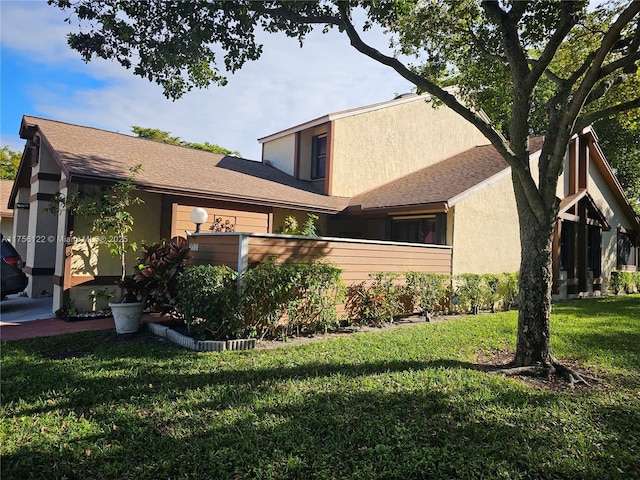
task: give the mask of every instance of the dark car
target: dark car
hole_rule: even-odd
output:
[[[25,274],[22,270],[23,262],[20,256],[12,245],[0,234],[1,246],[0,274],[1,278],[0,299],[8,295],[22,292],[27,286],[28,280]]]

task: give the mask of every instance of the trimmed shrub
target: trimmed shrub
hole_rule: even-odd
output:
[[[613,271],[610,276],[609,289],[611,293],[617,295],[623,293],[633,293],[637,288],[636,279],[633,277],[636,272],[622,271]]]
[[[407,272],[405,276],[408,290],[415,300],[415,302],[428,321],[431,319],[432,315],[443,312],[448,310],[450,295],[451,275],[419,272]]]
[[[519,272],[513,273],[505,273],[501,274],[497,288],[497,291],[501,301],[503,310],[507,311],[518,305],[519,291]]]
[[[483,280],[483,276],[478,274],[461,274],[454,278],[454,293],[458,300],[458,308],[464,312],[470,312],[474,314],[478,313],[484,301],[489,294],[489,289],[486,282]]]
[[[288,328],[291,330],[295,329],[297,336],[302,332],[326,331],[331,327],[336,327],[339,321],[336,305],[344,301],[345,287],[342,281],[341,270],[328,262],[321,261],[311,264],[296,264],[295,269],[301,272],[298,296],[287,305]]]
[[[290,328],[295,328],[299,333],[301,329],[311,332],[321,329],[325,329],[332,323],[337,322],[336,302],[341,298],[343,288],[341,278],[341,270],[327,262],[320,261],[311,264],[277,263],[276,257],[272,257],[257,267],[246,271],[241,278],[241,292],[240,309],[242,313],[244,330],[260,338],[288,335]]]
[[[158,243],[150,245],[143,244],[141,253],[138,257],[133,280],[133,288],[143,294],[149,307],[157,311],[170,312],[174,310],[178,301],[178,279],[181,273],[184,272],[189,255],[187,240],[183,237],[176,236],[169,241],[163,240]]]
[[[368,275],[373,280],[368,284],[364,282],[352,285],[347,288],[345,311],[351,322],[355,324],[364,324],[372,326],[382,326],[386,323],[393,323],[393,317],[412,310],[412,305],[406,304],[409,297],[407,287],[399,284],[400,275],[395,273],[377,273]]]
[[[202,338],[208,333],[216,340],[235,338],[242,329],[239,323],[238,306],[239,300],[237,292],[237,273],[233,270],[226,266],[201,265],[189,268],[178,277],[178,307],[191,334]]]

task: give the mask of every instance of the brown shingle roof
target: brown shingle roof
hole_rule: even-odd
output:
[[[475,147],[442,161],[377,188],[351,198],[350,207],[364,210],[397,207],[412,207],[423,205],[449,203],[456,197],[481,184],[485,181],[508,168],[508,164],[492,145]],[[540,149],[542,145],[543,137],[531,138],[530,149],[532,153]]]
[[[66,175],[78,179],[124,179],[131,167],[140,164],[144,167],[135,177],[135,183],[146,189],[156,191],[279,206],[334,212],[342,210],[349,203],[347,198],[324,195],[314,191],[312,183],[298,180],[263,163],[194,149],[170,145],[122,134],[35,117],[25,116],[23,120],[23,131],[37,128],[55,153]]]
[[[0,216],[5,217],[13,217],[13,210],[8,207],[9,200],[14,180],[4,180],[3,178],[0,182]]]
[[[25,139],[37,128],[51,148],[67,177],[76,180],[124,179],[131,167],[141,163],[144,169],[135,176],[135,182],[145,189],[153,191],[206,198],[222,199],[247,203],[306,209],[314,211],[339,212],[349,206],[365,210],[424,205],[447,202],[507,168],[507,164],[492,146],[475,147],[462,153],[370,191],[351,198],[324,195],[315,191],[313,183],[299,180],[263,163],[194,149],[165,144],[118,133],[25,115],[21,132]],[[531,152],[539,150],[542,144],[542,136],[531,141]]]

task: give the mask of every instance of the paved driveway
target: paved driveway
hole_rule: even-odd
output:
[[[0,322],[4,323],[13,322],[21,322],[51,318],[55,316],[53,312],[53,301],[52,297],[37,298],[33,299],[16,294],[14,295],[8,295],[5,300],[0,301]]]

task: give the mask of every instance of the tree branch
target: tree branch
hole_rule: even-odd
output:
[[[573,129],[573,133],[576,133],[580,131],[598,120],[609,117],[618,113],[638,108],[640,108],[640,98],[636,98],[636,99],[613,106],[584,116],[577,121]]]
[[[630,53],[624,57],[618,59],[602,67],[600,74],[600,78],[604,78],[619,69],[625,69],[629,67],[636,67],[635,64],[636,61],[640,60],[640,51],[635,50],[637,51]]]
[[[431,81],[417,74],[409,69],[401,62],[395,58],[387,56],[378,50],[365,43],[361,38],[348,17],[348,2],[339,2],[339,9],[342,21],[342,25],[350,40],[351,45],[360,52],[378,62],[392,68],[404,78],[415,85],[420,89],[431,94],[472,124],[487,138],[511,167],[522,183],[528,199],[541,224],[544,223],[544,209],[541,198],[537,193],[537,188],[529,171],[529,158],[524,159],[516,154],[503,136],[491,126],[489,120],[460,103],[455,97]]]
[[[615,86],[623,83],[627,80],[635,76],[635,72],[631,73],[625,73],[612,77],[606,79],[599,83],[590,93],[585,102],[585,106],[597,100],[605,95]]]
[[[551,37],[537,61],[533,62],[527,81],[531,84],[535,85],[541,76],[545,71],[553,59],[558,49],[563,42],[565,38],[578,21],[578,17],[573,9],[573,2],[560,2],[561,14],[562,15],[558,26]]]
[[[574,123],[582,109],[586,100],[597,81],[601,78],[600,76],[602,65],[608,55],[614,47],[623,28],[630,23],[633,19],[640,11],[640,1],[630,2],[628,7],[622,12],[611,26],[601,41],[601,45],[595,53],[593,61],[586,73],[581,83],[575,93],[572,100],[564,111],[564,121],[566,125],[571,125]]]
[[[488,59],[506,64],[508,63],[506,58],[496,54],[489,52],[485,47],[483,43],[479,41],[471,29],[469,27],[468,32],[470,36],[474,45],[479,51],[481,55]]]
[[[545,75],[558,86],[562,86],[566,81],[548,69],[547,68],[544,72]]]
[[[511,69],[513,73],[514,79],[519,78],[526,78],[530,71],[527,58],[521,44],[518,32],[518,24],[502,9],[497,1],[484,1],[481,2],[487,16],[502,32],[504,39],[505,52]]]
[[[268,8],[264,10],[269,15],[298,24],[315,24],[332,25],[340,27],[342,23],[340,18],[333,15],[316,15],[312,16],[304,15],[289,9],[281,6],[276,8]]]

